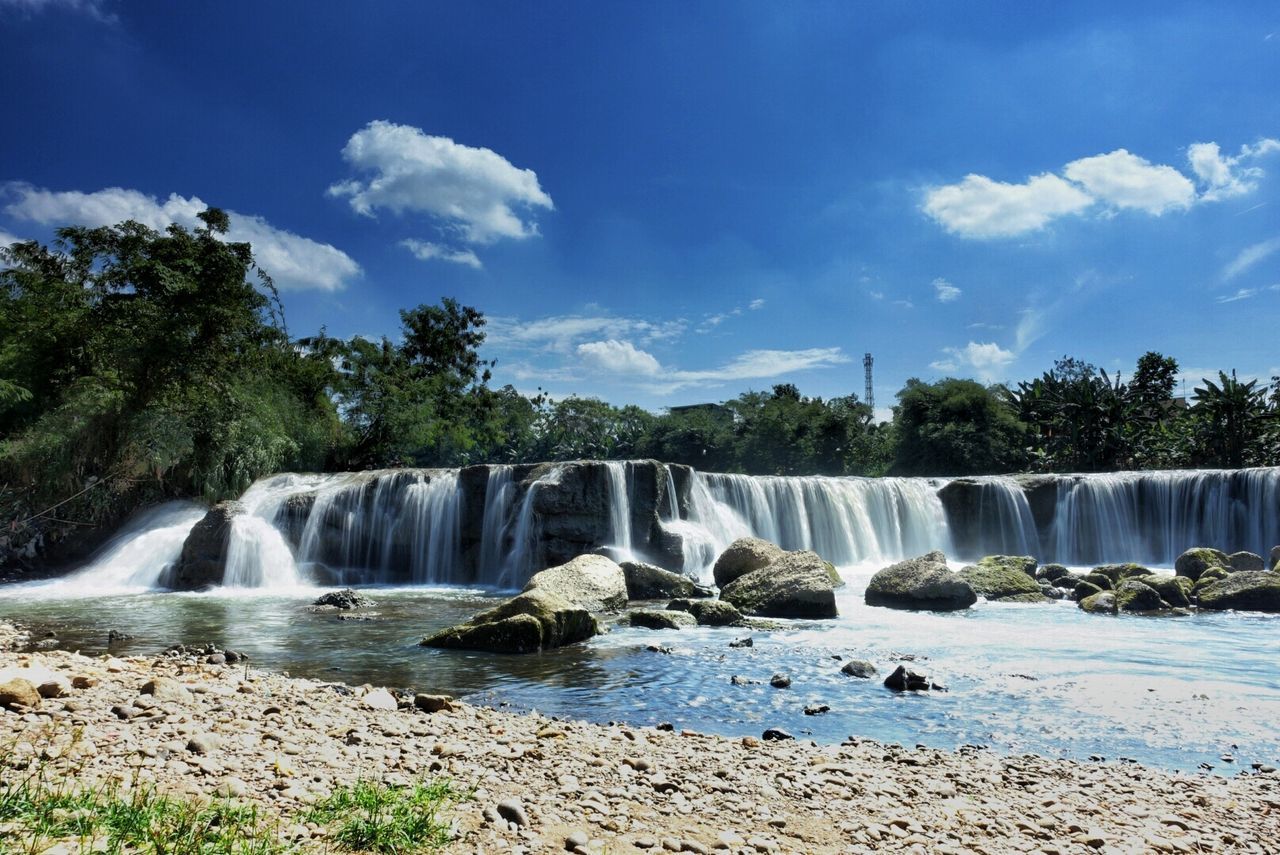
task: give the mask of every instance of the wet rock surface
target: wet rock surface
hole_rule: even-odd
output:
[[[950,611],[968,608],[977,601],[977,594],[972,587],[949,568],[942,552],[935,551],[922,556],[892,565],[877,572],[870,581],[865,593],[865,602],[869,605],[893,608]]]

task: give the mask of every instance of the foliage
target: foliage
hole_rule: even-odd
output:
[[[449,827],[440,817],[440,812],[451,802],[462,798],[447,781],[439,780],[429,784],[416,784],[410,787],[390,786],[368,781],[360,781],[349,787],[341,787],[307,813],[307,820],[337,827],[333,837],[342,848],[352,851],[378,853],[382,855],[405,855],[441,848],[449,842]]]
[[[898,403],[894,410],[896,439],[893,473],[907,475],[956,475],[985,474],[1015,471],[1025,466],[1025,454],[1022,447],[1024,427],[1004,401],[1008,392],[1001,387],[985,387],[975,381],[948,378],[931,384],[912,378],[897,395]]]

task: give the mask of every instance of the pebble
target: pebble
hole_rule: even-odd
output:
[[[520,827],[526,827],[531,823],[522,802],[518,799],[510,798],[498,802],[496,808],[498,815],[502,818]]]
[[[777,673],[770,678],[770,685],[775,688],[780,689],[789,688],[792,684],[792,679],[787,674]]]

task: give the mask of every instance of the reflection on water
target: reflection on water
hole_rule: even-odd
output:
[[[870,570],[846,569],[838,621],[796,622],[777,632],[754,632],[755,647],[731,650],[727,643],[745,632],[730,628],[659,632],[621,627],[586,644],[527,657],[424,649],[416,643],[425,634],[462,620],[495,601],[492,593],[477,589],[370,589],[375,620],[341,620],[337,614],[310,610],[315,591],[280,595],[257,591],[186,594],[140,593],[85,599],[50,599],[49,589],[0,588],[0,615],[54,631],[63,645],[90,654],[105,652],[110,629],[134,636],[109,648],[116,654],[152,654],[173,643],[210,642],[251,655],[254,666],[323,680],[446,692],[488,703],[600,721],[659,722],[730,735],[754,734],[778,725],[800,736],[833,743],[850,735],[948,748],[967,743],[1067,757],[1124,756],[1167,768],[1193,769],[1202,761],[1229,775],[1236,768],[1219,760],[1224,752],[1236,756],[1238,766],[1280,760],[1280,667],[1276,655],[1280,617],[1210,613],[1181,618],[1109,618],[1082,614],[1071,602],[1036,606],[981,604],[965,613],[935,614],[868,608],[860,600]],[[914,667],[951,689],[945,693],[894,695],[879,683],[841,675],[841,658],[868,658],[886,673],[904,653],[915,656]],[[791,675],[792,689],[776,691],[767,684],[775,671]],[[804,716],[803,707],[819,701],[832,707],[826,715]],[[734,674],[760,682],[731,686]],[[656,642],[672,648],[670,654],[649,651]]]

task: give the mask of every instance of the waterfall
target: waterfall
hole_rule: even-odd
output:
[[[284,503],[297,489],[300,480],[294,476],[278,476],[252,485],[240,500],[246,511],[233,517],[231,522],[223,581],[223,587],[246,588],[292,588],[304,584],[293,553],[282,532],[274,523]]]
[[[482,538],[477,568],[479,579],[498,578],[501,572],[515,491],[513,467],[508,465],[494,465],[488,472],[482,521]]]
[[[183,545],[191,529],[204,516],[205,508],[188,502],[170,502],[137,514],[124,527],[85,567],[54,583],[70,595],[80,591],[87,595],[99,595],[114,591],[143,590],[157,587],[164,574],[180,556]]]
[[[558,484],[561,474],[561,467],[556,465],[529,486],[522,501],[517,518],[510,551],[497,576],[491,580],[494,585],[501,588],[515,587],[529,577],[537,560],[540,549],[535,501],[538,492],[548,486]]]
[[[613,547],[617,558],[621,560],[634,560],[631,520],[631,507],[629,499],[627,476],[627,463],[619,461],[604,461],[608,492],[609,532],[609,545]]]
[[[1041,554],[1040,539],[1026,494],[1014,479],[1002,475],[976,479],[977,501],[974,516],[964,533],[954,532],[954,539],[957,553],[962,557],[975,559],[992,554],[1037,556]]]

